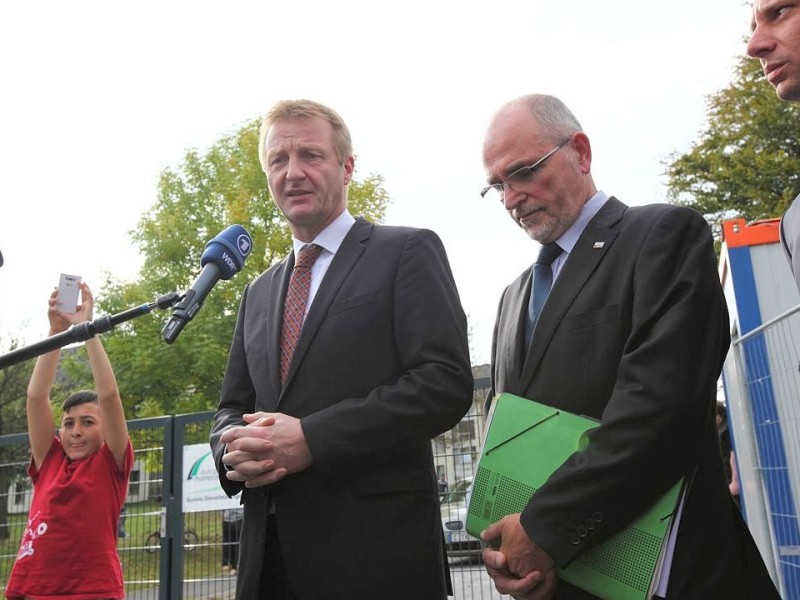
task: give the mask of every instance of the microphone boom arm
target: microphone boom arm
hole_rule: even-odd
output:
[[[12,351],[0,356],[0,370],[73,343],[85,341],[95,336],[109,331],[117,325],[137,317],[150,313],[154,308],[163,309],[171,307],[181,298],[175,291],[161,296],[152,302],[141,305],[113,315],[104,315],[92,321],[88,321],[71,326],[68,330],[27,346]]]

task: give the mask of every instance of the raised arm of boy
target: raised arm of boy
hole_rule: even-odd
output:
[[[86,341],[86,347],[95,385],[105,441],[112,453],[118,466],[122,467],[129,439],[124,412],[115,377],[110,362],[99,338],[93,337]],[[50,394],[55,378],[61,351],[57,349],[38,358],[28,387],[27,404],[28,430],[34,464],[39,469],[51,446],[54,433],[54,422]],[[58,309],[57,289],[53,291],[49,300],[48,317],[50,324],[49,336],[55,335],[67,330],[71,325],[93,320],[93,297],[89,286],[81,282],[81,303],[75,313],[64,313]]]

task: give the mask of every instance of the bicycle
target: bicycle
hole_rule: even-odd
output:
[[[199,543],[199,538],[195,530],[190,528],[183,531],[183,544],[185,552],[191,552],[195,550]],[[161,548],[161,535],[159,529],[149,534],[145,541],[145,545],[144,548],[146,552],[151,554],[154,553]]]

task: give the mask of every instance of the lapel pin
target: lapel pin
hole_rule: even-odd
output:
[[[600,249],[604,247],[604,242],[600,241],[594,242],[592,248],[594,249]]]

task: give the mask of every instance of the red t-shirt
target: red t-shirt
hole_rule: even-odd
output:
[[[27,523],[16,560],[4,595],[11,599],[53,600],[67,598],[77,600],[94,600],[100,598],[123,599],[124,591],[122,569],[116,547],[118,518],[126,497],[128,479],[133,463],[133,450],[129,442],[122,469],[118,468],[111,452],[105,444],[93,455],[72,462],[67,458],[57,437],[53,442],[38,472],[31,461],[28,472],[33,482],[34,491]]]

